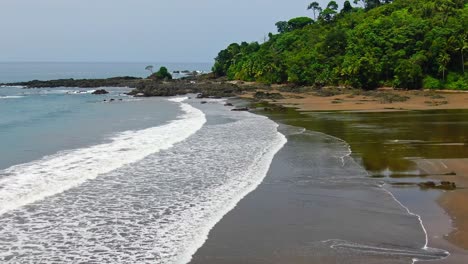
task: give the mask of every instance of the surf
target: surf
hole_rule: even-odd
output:
[[[175,120],[161,126],[135,131],[128,131],[120,133],[110,138],[110,142],[79,149],[62,151],[25,164],[16,165],[1,171],[0,186],[0,215],[10,211],[60,193],[77,186],[102,174],[108,173],[125,165],[136,162],[151,154],[170,148],[175,144],[186,139],[198,131],[207,122],[203,112],[183,102],[187,98],[174,98],[170,101],[179,103],[183,114]]]

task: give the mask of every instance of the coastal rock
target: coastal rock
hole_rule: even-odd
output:
[[[457,189],[456,183],[447,181],[443,181],[439,184],[436,184],[436,183],[432,181],[427,181],[429,182],[423,182],[418,184],[419,187],[423,189],[434,189],[449,190],[453,190]]]
[[[231,107],[234,105],[231,103],[225,103],[224,106],[227,106]]]
[[[243,108],[239,108],[231,109],[231,111],[249,111],[249,109],[245,107]]]
[[[254,98],[258,100],[268,99],[272,100],[283,99],[285,98],[279,93],[270,93],[261,91],[254,93]]]
[[[91,93],[94,95],[99,95],[108,94],[109,92],[104,89],[101,89],[97,90]]]

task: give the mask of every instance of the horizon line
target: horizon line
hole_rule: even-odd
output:
[[[159,64],[165,63],[178,64],[176,63],[184,64],[197,63],[210,64],[215,62],[199,61],[186,62],[176,61],[172,62],[168,61],[153,62],[145,61],[87,61],[75,60],[77,61],[71,60],[49,60],[51,61],[43,60],[30,60],[32,61],[24,60],[5,60],[7,61],[0,60],[0,63],[147,63],[152,64],[150,63]]]

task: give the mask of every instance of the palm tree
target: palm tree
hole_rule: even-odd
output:
[[[312,10],[314,15],[314,20],[316,20],[316,12],[320,13],[322,10],[322,9],[319,4],[318,2],[313,2],[309,4],[307,9],[310,10]]]
[[[465,73],[465,69],[464,65],[465,63],[464,58],[464,54],[467,49],[468,51],[468,47],[467,36],[466,34],[462,39],[461,38],[458,44],[461,45],[454,50],[459,51],[460,51],[461,56],[462,70],[463,74]]]
[[[445,71],[447,70],[447,66],[450,60],[450,55],[444,52],[445,53],[440,54],[437,60],[440,65],[439,68],[439,72],[442,72],[443,76],[443,81],[445,81]]]

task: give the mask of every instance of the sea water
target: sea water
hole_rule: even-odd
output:
[[[212,100],[203,105],[189,97],[138,99],[125,96],[126,89],[109,87],[110,94],[97,96],[84,89],[23,89],[16,87],[0,88],[0,263],[60,263],[75,262],[98,263],[186,263],[206,239],[209,231],[239,200],[258,186],[265,176],[274,155],[287,141],[277,130],[277,124],[265,117],[249,113],[229,111],[222,100]]]
[[[77,79],[106,78],[122,76],[146,77],[152,73],[144,68],[149,65],[152,65],[155,72],[163,66],[167,67],[169,71],[196,71],[207,72],[211,71],[212,63],[165,63],[143,62],[53,62],[0,62],[0,83],[7,83],[37,80],[67,79],[72,78]],[[180,74],[174,74],[174,78],[180,76]]]

